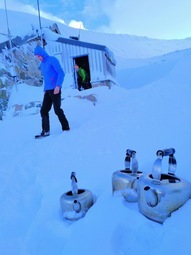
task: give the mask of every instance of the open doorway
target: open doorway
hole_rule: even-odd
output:
[[[85,56],[75,57],[73,58],[74,68],[75,87],[76,88],[80,90],[83,89],[88,89],[92,87],[90,81],[91,81],[91,77],[89,63],[88,55],[83,55]],[[75,67],[76,65],[80,68],[85,70],[86,76],[86,78],[84,82],[82,84],[82,79],[79,75]]]

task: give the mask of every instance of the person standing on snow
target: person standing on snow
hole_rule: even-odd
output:
[[[78,83],[78,90],[81,91],[81,87],[83,87],[83,89],[87,89],[91,88],[91,85],[89,81],[89,77],[86,71],[86,70],[81,67],[80,67],[77,65],[75,65],[75,67],[78,77],[77,79]]]
[[[48,55],[48,54],[42,47],[38,46],[34,49],[34,54],[41,62],[40,67],[44,80],[44,96],[41,109],[40,112],[42,120],[42,132],[38,135],[34,137],[36,138],[48,136],[50,135],[50,129],[49,112],[53,104],[55,114],[56,114],[61,124],[62,128],[63,131],[70,130],[69,124],[61,107],[61,89],[65,74],[57,58]]]

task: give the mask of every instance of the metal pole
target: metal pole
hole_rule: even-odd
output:
[[[10,45],[11,52],[12,52],[12,48],[11,35],[9,28],[8,17],[7,11],[6,0],[4,0],[5,9],[6,17],[7,26],[8,36],[9,41]]]
[[[41,22],[40,9],[39,4],[39,0],[37,0],[38,11],[39,23],[40,31],[41,45],[43,48],[42,34],[42,29]]]
[[[80,24],[78,36],[78,40],[80,40],[80,36],[81,28],[81,22]]]
[[[13,71],[12,69],[13,74],[14,82],[16,78],[15,70],[14,61],[15,63],[14,58],[12,44],[11,38],[11,34],[9,29],[9,25],[8,18],[7,9],[6,0],[4,0],[5,9],[6,17],[7,26],[8,36],[10,46],[11,56],[12,65]],[[17,90],[17,86],[16,82],[15,83],[16,87],[16,91]]]

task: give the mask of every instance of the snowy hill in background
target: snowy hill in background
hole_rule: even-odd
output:
[[[81,31],[81,38],[87,38],[108,46],[113,50],[118,60],[117,72],[121,87],[114,86],[110,90],[106,87],[100,87],[80,92],[71,89],[63,90],[63,97],[62,106],[70,123],[71,131],[67,133],[61,133],[59,122],[51,110],[51,136],[46,139],[38,141],[34,140],[34,135],[40,131],[40,115],[28,115],[21,117],[12,117],[9,111],[6,119],[0,122],[1,160],[0,177],[0,250],[3,255],[53,255],[74,255],[78,254],[89,255],[127,255],[131,254],[164,255],[189,255],[191,238],[190,233],[191,224],[190,219],[191,204],[190,200],[170,217],[162,225],[147,219],[139,211],[137,203],[128,203],[121,197],[112,196],[111,179],[112,173],[117,170],[124,169],[125,152],[127,148],[136,149],[140,170],[150,174],[155,158],[155,153],[159,149],[174,147],[176,151],[175,155],[178,165],[176,174],[179,178],[183,178],[191,182],[189,163],[191,147],[190,129],[191,123],[191,79],[190,72],[191,54],[189,47],[190,39],[185,40],[161,41],[128,36],[99,34],[88,31]],[[65,222],[61,219],[59,199],[62,194],[70,189],[70,171],[75,171],[78,178],[79,187],[90,189],[94,193],[95,203],[88,212],[85,217],[74,223]],[[24,84],[18,84],[14,89],[10,100],[11,104],[18,103],[25,103],[31,100],[41,100],[43,91],[39,88],[32,88]],[[96,106],[88,100],[80,99],[77,95],[84,96],[90,92],[97,98]],[[78,31],[63,25],[62,29],[70,35]],[[18,33],[25,35],[28,30],[18,24]],[[26,24],[37,22],[34,17],[26,16]],[[18,21],[22,19],[22,14],[14,13],[11,18]],[[163,159],[163,172],[167,172],[167,158]],[[131,43],[127,39],[132,40],[131,48],[126,46]],[[150,40],[150,47],[146,44]]]
[[[154,71],[156,79],[157,79],[163,76],[163,70],[167,70],[164,66],[168,65],[167,69],[171,68],[172,63],[173,63],[171,58],[175,58],[180,59],[183,54],[184,56],[185,49],[189,49],[191,46],[191,37],[183,40],[160,40],[130,35],[125,35],[121,34],[117,35],[97,33],[86,30],[81,30],[69,27],[61,23],[57,23],[63,37],[69,38],[71,36],[78,36],[80,33],[80,40],[93,43],[104,45],[110,48],[113,52],[117,61],[116,71],[118,80],[121,85],[128,88],[135,87],[153,82],[149,77],[148,71],[152,64],[152,71]],[[24,37],[27,35],[35,34],[37,30],[39,31],[38,17],[33,15],[12,11],[8,11],[9,26],[12,37],[17,36]],[[53,21],[42,18],[42,26],[45,37],[50,40],[58,36],[50,32],[49,28],[55,22]],[[0,9],[0,17],[2,21],[0,37],[0,42],[7,40],[6,33],[7,35],[7,28],[4,9]],[[141,85],[137,79],[136,79],[139,75],[141,78]],[[171,53],[176,52],[176,54],[171,54]],[[168,56],[169,53],[172,57]]]
[[[180,72],[180,70],[186,74],[184,76],[183,73],[180,74],[179,79],[182,79],[182,75],[190,80],[191,84],[191,77],[188,77],[189,68],[190,63],[191,49],[182,50],[174,52],[151,58],[146,59],[141,61],[140,60],[134,61],[131,66],[121,69],[117,71],[117,79],[120,85],[129,89],[142,87],[151,83],[158,82],[156,81],[161,80],[167,76]],[[181,69],[183,63],[187,62],[187,68],[184,70]]]
[[[183,40],[161,40],[153,39],[145,37],[141,37],[130,35],[125,35],[121,34],[117,35],[102,33],[96,33],[91,31],[85,30],[81,30],[66,26],[67,25],[56,22],[57,23],[63,37],[69,38],[71,36],[78,36],[80,32],[80,40],[83,41],[105,45],[111,49],[114,53],[116,57],[120,60],[118,68],[124,67],[124,63],[120,63],[124,60],[126,63],[126,59],[148,58],[161,55],[178,50],[186,49],[191,47],[191,37]],[[26,36],[24,35],[29,34],[39,28],[38,17],[33,15],[12,11],[8,11],[9,24],[10,30],[12,36]],[[0,18],[2,22],[1,29],[1,33],[7,34],[7,29],[5,17],[5,11],[0,8]],[[42,27],[44,32],[55,22],[53,21],[42,18]],[[6,37],[0,33],[0,42],[4,41]]]

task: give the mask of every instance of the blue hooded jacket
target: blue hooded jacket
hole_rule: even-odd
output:
[[[65,74],[57,58],[52,56],[49,56],[47,52],[41,47],[40,46],[36,46],[36,47],[34,50],[34,55],[38,55],[43,57],[43,61],[41,63],[40,67],[42,74],[44,78],[44,91],[53,89],[57,86],[62,87],[63,79],[64,81]]]

